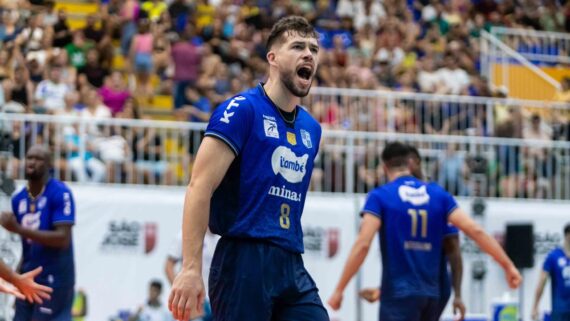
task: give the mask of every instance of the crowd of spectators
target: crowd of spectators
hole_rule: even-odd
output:
[[[482,31],[498,26],[555,31],[570,31],[570,1],[544,0],[297,0],[293,1],[245,0],[107,0],[99,2],[97,13],[86,16],[84,27],[71,30],[69,19],[77,19],[72,12],[57,9],[52,1],[2,0],[0,38],[0,105],[4,111],[79,116],[91,120],[110,118],[150,118],[157,97],[171,96],[172,106],[163,112],[180,121],[206,122],[213,108],[228,97],[263,80],[266,76],[265,41],[272,23],[281,17],[292,14],[303,15],[318,29],[321,38],[320,63],[314,86],[490,97],[505,97],[508,93],[502,88],[491,88],[480,74],[479,57],[479,38]],[[565,122],[541,121],[540,116],[521,113],[515,106],[495,106],[492,124],[482,108],[400,101],[391,116],[385,107],[354,100],[344,106],[341,98],[326,103],[315,101],[309,104],[311,111],[325,126],[354,130],[384,131],[389,117],[394,117],[393,129],[407,133],[492,135],[511,138],[565,139],[569,132]],[[103,133],[95,126],[89,129],[86,138],[79,135],[77,126],[66,126],[62,140],[72,152],[66,154],[67,164],[76,180],[111,181],[111,172],[120,171],[128,155],[139,155],[135,162],[146,177],[158,173],[170,183],[174,178],[159,150],[160,136],[149,130],[125,138],[120,127]],[[440,170],[447,178],[463,172],[461,161],[456,159],[457,166]],[[88,153],[78,153],[83,139],[87,140]],[[362,175],[358,179],[372,181],[363,170],[356,170]],[[24,133],[11,132],[14,142]],[[457,193],[466,193],[467,187],[458,187]]]

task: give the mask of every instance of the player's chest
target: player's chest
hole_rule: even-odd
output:
[[[317,143],[316,138],[309,127],[298,121],[293,126],[288,124],[277,115],[270,113],[259,113],[254,119],[252,135],[250,137],[251,148],[256,149],[260,153],[264,153],[270,155],[276,153],[282,156],[282,154],[293,154],[300,157],[306,154],[309,159],[313,159],[317,149]]]
[[[47,197],[43,196],[36,200],[32,200],[28,198],[22,199],[18,202],[17,211],[17,220],[21,226],[28,229],[37,230],[48,228],[50,213],[51,210],[48,202]]]

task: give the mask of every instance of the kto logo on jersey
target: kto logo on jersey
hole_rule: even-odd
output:
[[[279,138],[279,131],[278,131],[276,119],[273,117],[263,115],[264,119],[263,118],[264,124],[264,129],[266,137]]]
[[[400,197],[403,202],[408,202],[416,206],[422,205],[428,203],[430,198],[425,185],[419,188],[415,188],[410,186],[403,185],[399,187],[398,193]]]
[[[271,161],[273,170],[275,175],[280,174],[290,183],[298,183],[302,181],[307,171],[306,167],[309,156],[308,153],[298,158],[292,150],[284,146],[280,146],[274,150]]]
[[[234,116],[235,112],[231,112],[229,111],[233,108],[239,107],[239,103],[235,102],[238,101],[242,101],[246,99],[246,98],[242,96],[238,96],[231,100],[227,107],[225,111],[224,109],[223,116],[218,120],[225,123],[228,124],[230,123],[230,118]]]

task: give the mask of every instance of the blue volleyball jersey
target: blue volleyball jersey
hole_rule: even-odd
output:
[[[44,192],[34,201],[28,195],[25,187],[12,198],[12,210],[19,224],[26,229],[45,231],[55,230],[55,226],[59,224],[75,224],[75,206],[71,191],[64,183],[51,178],[46,184]],[[42,245],[29,239],[22,238],[23,254],[20,272],[25,273],[42,265],[43,271],[36,279],[39,283],[55,287],[73,286],[75,279],[75,274],[73,248],[72,243],[67,249],[59,249]]]
[[[277,107],[269,98],[261,85],[240,94],[221,104],[212,115],[205,135],[218,138],[226,143],[236,155],[220,185],[212,196],[209,227],[214,233],[225,236],[266,240],[295,253],[304,252],[301,217],[321,136],[321,128],[317,121],[302,107],[296,107],[296,118],[293,125],[286,123]]]
[[[570,257],[567,257],[563,249],[558,247],[550,252],[545,261],[542,269],[549,274],[552,282],[551,287],[552,307],[552,311],[558,313],[570,313]]]
[[[369,213],[380,218],[382,222],[379,238],[382,258],[382,296],[386,299],[401,298],[411,296],[440,297],[440,271],[442,255],[442,240],[447,228],[448,215],[457,207],[457,203],[452,196],[436,184],[432,183],[426,183],[411,176],[403,176],[370,192],[364,207],[362,213]]]

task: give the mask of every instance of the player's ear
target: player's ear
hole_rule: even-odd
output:
[[[272,50],[270,50],[267,54],[266,56],[267,60],[270,65],[275,65],[276,61],[276,55],[274,51]]]

